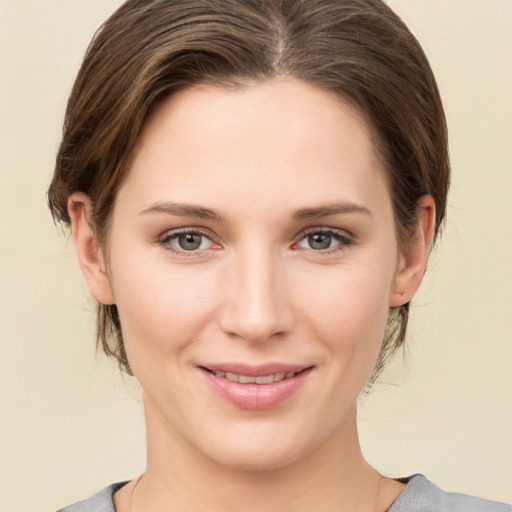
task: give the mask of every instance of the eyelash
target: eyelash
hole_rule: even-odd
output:
[[[345,231],[329,228],[308,228],[302,235],[300,239],[294,246],[299,245],[302,241],[306,240],[310,237],[318,234],[325,235],[332,237],[337,243],[334,247],[330,247],[323,249],[303,248],[306,250],[315,254],[328,255],[345,249],[355,243],[354,237]]]
[[[337,242],[335,246],[322,249],[316,249],[304,247],[303,249],[315,254],[331,254],[344,249],[355,242],[354,237],[345,231],[338,230],[330,228],[310,228],[302,233],[298,241],[293,244],[293,248],[297,248],[300,243],[315,235],[325,235],[331,237]],[[200,247],[188,250],[183,248],[178,249],[172,246],[172,240],[178,240],[179,236],[194,235],[202,237],[201,245],[206,238],[211,244],[215,244],[210,234],[197,228],[184,228],[165,233],[157,242],[167,249],[178,254],[186,256],[197,256],[201,251]]]
[[[175,230],[166,233],[158,240],[159,244],[163,246],[167,249],[173,252],[181,255],[190,256],[197,256],[199,249],[188,250],[183,248],[179,249],[172,246],[172,241],[177,240],[180,236],[193,235],[197,235],[208,240],[211,244],[215,244],[214,243],[210,234],[206,232],[196,228],[185,228],[181,229]],[[203,240],[201,240],[202,245]]]

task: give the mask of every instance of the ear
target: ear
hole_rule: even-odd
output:
[[[112,290],[110,280],[106,270],[106,264],[102,248],[94,233],[92,223],[93,206],[90,197],[83,193],[79,192],[75,192],[68,198],[68,210],[71,220],[72,234],[81,270],[85,277],[92,295],[99,302],[103,304],[115,304],[115,299]]]
[[[433,240],[435,221],[435,202],[431,195],[424,195],[418,201],[417,206],[418,218],[414,233],[409,245],[404,253],[400,254],[398,268],[395,276],[394,285],[390,297],[390,307],[400,306],[407,303],[413,298],[421,283],[424,274],[431,245]]]

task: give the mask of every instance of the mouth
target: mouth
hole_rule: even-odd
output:
[[[283,403],[302,388],[304,383],[313,370],[314,366],[300,366],[276,364],[256,367],[236,364],[223,364],[219,365],[199,366],[208,382],[217,395],[239,408],[247,410],[261,410],[270,409]]]
[[[286,372],[271,373],[267,375],[247,375],[226,371],[217,371],[202,367],[207,371],[211,373],[217,377],[224,378],[230,381],[245,384],[258,384],[260,385],[269,384],[291,378],[301,372]]]

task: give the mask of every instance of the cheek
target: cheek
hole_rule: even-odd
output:
[[[315,285],[306,288],[307,292],[304,296],[304,304],[309,316],[316,325],[333,334],[351,333],[354,335],[381,331],[385,325],[388,312],[388,306],[391,283],[389,273],[373,271],[369,265],[361,269],[343,269],[321,279],[314,279]]]
[[[137,360],[145,354],[151,357],[165,356],[165,352],[174,353],[192,342],[195,338],[200,328],[211,316],[213,305],[211,276],[192,265],[184,265],[177,268],[172,266],[163,258],[148,260],[147,255],[131,253],[130,257],[118,258],[113,275],[113,286],[123,332],[123,337],[129,360],[132,367],[137,365]]]
[[[380,350],[389,311],[388,304],[391,282],[390,273],[369,265],[364,267],[365,271],[355,268],[334,274],[330,279],[315,279],[316,286],[307,288],[309,293],[304,296],[303,314],[309,321],[309,325],[312,329],[307,335],[321,340],[326,350],[325,355],[333,362],[331,378],[339,382],[336,386],[351,386],[354,395],[358,394],[366,383],[375,365]]]

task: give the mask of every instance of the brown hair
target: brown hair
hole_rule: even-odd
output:
[[[417,201],[423,194],[432,194],[436,207],[436,235],[445,215],[449,173],[446,123],[440,97],[432,71],[418,42],[398,16],[381,0],[128,0],[99,29],[89,47],[73,88],[67,107],[63,138],[57,158],[55,172],[48,194],[50,208],[54,219],[70,224],[66,201],[72,192],[81,191],[90,196],[94,206],[93,226],[100,243],[105,241],[117,192],[127,172],[127,163],[149,110],[158,98],[191,84],[206,83],[228,87],[260,82],[279,76],[296,78],[337,94],[357,105],[368,117],[374,130],[377,151],[388,172],[399,246],[404,248],[417,219]],[[98,342],[107,354],[116,357],[121,368],[129,372],[116,305],[100,305],[98,309]],[[381,372],[385,362],[404,341],[409,304],[391,310],[381,352],[373,378]]]

